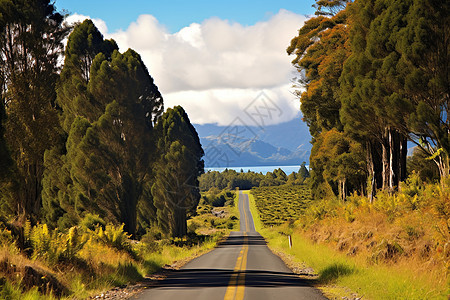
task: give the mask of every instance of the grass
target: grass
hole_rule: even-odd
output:
[[[248,190],[247,191],[243,191],[243,193],[248,195],[249,199],[250,213],[251,211],[252,217],[254,222],[255,230],[259,232],[263,227],[262,221],[261,220],[260,215],[256,207],[255,199],[252,193]]]
[[[260,218],[263,225],[270,226],[279,225],[287,221],[292,221],[298,219],[309,205],[311,197],[310,189],[304,185],[285,185],[281,186],[259,187],[251,190],[254,197],[254,202],[257,208],[261,213]]]
[[[10,232],[5,229],[0,229],[0,299],[56,299],[61,298],[52,295],[54,289],[66,299],[84,299],[104,292],[114,287],[132,284],[159,270],[165,265],[173,265],[176,269],[188,261],[214,248],[230,231],[238,226],[237,211],[233,200],[235,195],[227,192],[225,198],[227,207],[213,207],[206,199],[198,208],[198,215],[188,220],[188,236],[181,238],[164,238],[156,227],[151,230],[138,241],[131,241],[122,226],[105,225],[105,227],[97,226],[93,230],[84,228],[82,226],[74,227],[66,233],[49,230],[45,224],[33,226],[26,225],[25,238],[31,245],[28,256],[16,247]],[[219,215],[215,215],[211,212],[219,211]],[[32,276],[28,275],[31,268]],[[210,199],[215,202],[216,197]]]
[[[377,263],[362,255],[356,255],[352,257],[341,251],[336,250],[334,239],[338,237],[330,234],[327,238],[311,240],[311,232],[306,233],[301,220],[269,228],[267,227],[258,229],[268,242],[269,246],[274,252],[283,253],[283,258],[289,260],[288,264],[312,267],[318,275],[317,278],[318,286],[328,298],[337,299],[344,297],[356,297],[356,294],[365,299],[447,299],[450,291],[448,281],[438,275],[433,274],[433,268],[417,268],[420,264],[410,260],[392,261],[388,263]],[[323,232],[332,230],[331,225],[341,229],[334,229],[342,235],[346,234],[339,225],[339,220],[335,218],[329,218],[329,227],[323,226]],[[250,202],[253,218],[257,220],[259,213],[256,209],[255,202],[251,200]],[[289,248],[287,235],[292,235],[293,247]],[[311,224],[312,232],[318,226]],[[352,233],[358,233],[355,228]]]

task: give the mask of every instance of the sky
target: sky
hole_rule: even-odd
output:
[[[251,126],[261,126],[288,121],[299,116],[299,100],[293,96],[291,79],[296,76],[296,71],[290,62],[295,57],[287,55],[286,48],[306,19],[314,13],[314,0],[279,1],[236,1],[179,1],[131,0],[127,1],[111,0],[56,0],[55,4],[58,10],[68,14],[67,22],[71,23],[90,18],[106,38],[113,38],[118,43],[121,53],[131,47],[139,53],[163,96],[166,108],[181,104],[189,115],[191,122],[199,124],[214,123],[224,126],[236,124]]]

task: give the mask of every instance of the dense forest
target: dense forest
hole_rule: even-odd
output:
[[[186,232],[186,218],[194,212],[200,198],[197,178],[203,171],[203,152],[196,132],[184,110],[179,106],[164,112],[163,98],[138,53],[130,49],[121,54],[115,40],[105,40],[90,19],[71,27],[64,22],[64,18],[49,0],[21,1],[2,1],[0,5],[0,41],[1,53],[0,96],[0,215],[3,222],[20,228],[29,220],[31,224],[44,223],[63,232],[87,218],[94,218],[117,225],[124,224],[124,230],[135,236],[143,235],[150,227],[157,226],[168,236],[184,236]],[[67,37],[67,45],[62,45]]]
[[[438,179],[445,185],[449,176],[449,156],[450,152],[449,135],[450,68],[449,63],[449,2],[437,0],[396,0],[340,1],[320,0],[316,2],[316,16],[308,20],[292,40],[287,52],[295,57],[292,63],[298,70],[298,76],[295,80],[296,92],[301,101],[301,109],[305,120],[309,126],[313,145],[310,159],[312,192],[317,199],[329,195],[338,195],[341,200],[355,192],[367,196],[372,202],[377,190],[394,192],[407,177],[408,173],[418,172],[423,180],[432,181]],[[407,140],[417,145],[412,158],[407,159]]]

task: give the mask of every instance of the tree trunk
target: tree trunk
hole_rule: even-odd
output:
[[[449,158],[447,153],[443,152],[441,154],[437,156],[434,160],[438,167],[439,171],[441,184],[442,186],[444,185],[446,180],[449,176]]]
[[[397,162],[396,157],[397,148],[396,145],[395,141],[396,131],[392,129],[389,129],[388,133],[389,149],[389,184],[388,189],[390,193],[394,190],[394,186],[397,186],[396,181],[395,183],[396,178],[395,174],[397,174],[395,166]]]
[[[368,186],[367,190],[368,196],[370,203],[373,203],[376,191],[376,178],[374,162],[373,157],[373,149],[372,145],[370,141],[368,141],[366,146],[367,150],[367,170],[369,175],[368,180]]]
[[[407,139],[404,135],[400,135],[400,145],[399,170],[399,180],[400,182],[405,180],[407,175],[407,151],[408,153],[407,144]]]
[[[173,237],[181,237],[186,236],[187,232],[186,209],[184,207],[176,206],[175,209],[175,219],[174,217],[175,225],[174,230],[172,234]]]
[[[342,188],[341,187],[342,193],[342,201],[345,201],[346,199],[347,192],[346,183],[346,178],[345,178],[341,180]]]
[[[382,147],[382,189],[385,190],[389,188],[390,167],[389,160],[390,153],[389,150],[389,130],[387,127],[384,132],[381,145]]]

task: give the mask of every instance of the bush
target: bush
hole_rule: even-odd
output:
[[[80,222],[80,226],[82,227],[90,230],[94,232],[95,228],[101,226],[104,230],[106,223],[99,215],[95,214],[87,213],[84,217]]]

